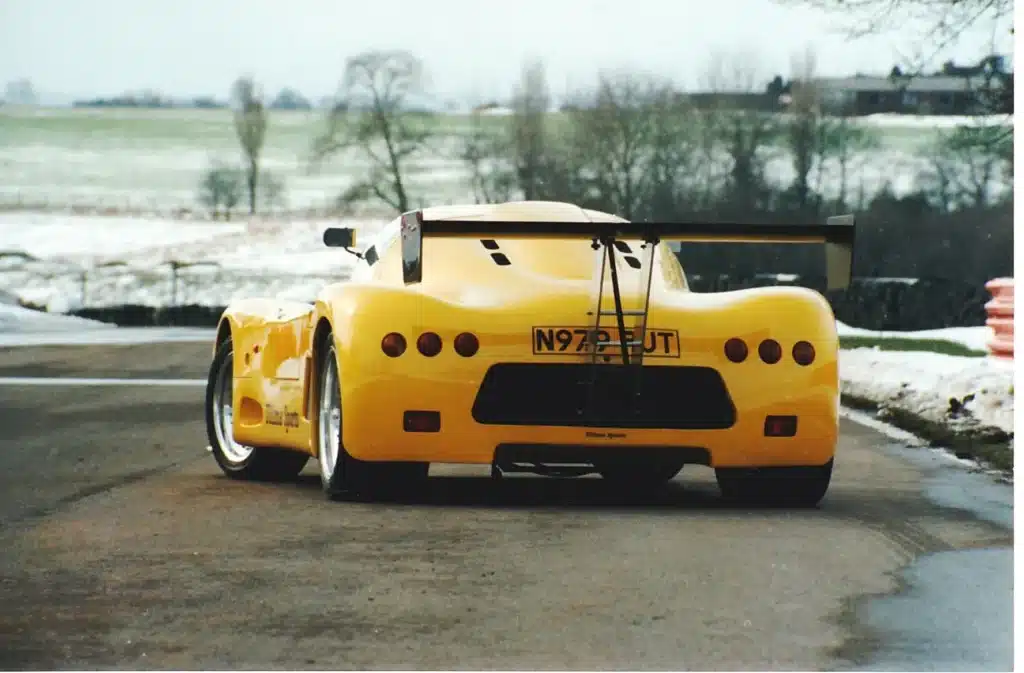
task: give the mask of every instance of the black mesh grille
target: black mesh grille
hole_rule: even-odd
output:
[[[699,367],[560,364],[505,363],[493,365],[483,379],[473,409],[473,419],[482,424],[633,428],[694,429],[722,429],[731,427],[735,421],[735,409],[720,374],[713,368]],[[593,376],[594,395],[589,394]],[[588,400],[592,400],[592,407],[587,408]]]

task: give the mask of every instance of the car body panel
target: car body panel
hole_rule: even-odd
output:
[[[691,293],[677,258],[664,242],[657,245],[647,329],[662,331],[667,343],[676,332],[673,356],[645,358],[642,367],[711,368],[721,375],[737,418],[730,428],[684,429],[478,423],[472,411],[483,380],[493,365],[575,363],[588,372],[590,360],[576,351],[536,352],[536,327],[584,327],[592,324],[595,253],[588,240],[495,240],[508,264],[500,265],[479,238],[423,239],[424,278],[419,284],[403,284],[401,251],[394,220],[373,243],[380,258],[372,267],[362,262],[349,281],[328,284],[312,304],[266,299],[235,301],[225,309],[218,335],[231,334],[235,351],[235,439],[254,446],[277,446],[316,454],[311,407],[315,380],[316,330],[330,327],[337,351],[341,384],[344,447],[353,457],[364,460],[492,463],[498,445],[546,445],[616,448],[625,454],[638,447],[704,448],[712,466],[822,465],[832,458],[838,436],[838,339],[831,307],[819,293],[800,287],[766,287],[719,293]],[[559,218],[623,220],[570,204],[526,203],[426,209],[433,219],[555,220]],[[402,417],[406,410],[440,411],[441,432],[407,432]],[[640,274],[620,259],[619,270],[626,306],[642,302]],[[798,416],[798,430],[794,437],[765,437],[765,415]],[[451,348],[455,336],[468,330],[478,336],[481,348],[473,357],[461,357]],[[416,336],[428,330],[441,335],[443,350],[429,358],[416,351]],[[757,357],[757,344],[770,337],[782,344],[783,360],[770,366]],[[381,340],[389,331],[404,334],[409,348],[400,357],[388,357],[381,349]],[[701,390],[661,391],[659,404],[700,404]],[[751,351],[744,363],[729,362],[723,344],[730,338],[743,338]],[[797,365],[790,353],[795,341],[812,342],[817,356],[810,366]],[[533,393],[526,387],[508,392],[510,405]],[[603,308],[612,309],[610,289],[605,287]],[[634,254],[642,242],[627,241]]]

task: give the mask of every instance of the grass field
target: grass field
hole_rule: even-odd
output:
[[[83,205],[129,211],[158,211],[196,207],[196,185],[212,159],[237,161],[240,157],[229,110],[160,109],[40,109],[4,107],[0,109],[0,207],[61,207]],[[322,111],[275,111],[271,114],[262,166],[285,179],[287,209],[322,208],[369,166],[357,155],[338,156],[315,174],[307,169],[311,143],[323,127]],[[949,119],[932,122],[919,118],[866,119],[862,123],[871,127],[880,147],[857,158],[853,189],[863,188],[869,195],[890,179],[896,192],[913,189],[923,166],[923,155],[939,132],[938,124],[948,125]],[[439,132],[430,149],[416,162],[409,182],[414,199],[426,203],[443,203],[471,199],[465,168],[456,158],[460,139],[472,125],[469,115],[441,115]],[[769,178],[784,185],[792,176],[789,158],[778,148],[769,163]],[[502,116],[485,116],[482,123],[496,125],[504,122]],[[826,170],[825,183],[832,178]]]
[[[938,353],[948,355],[971,357],[983,357],[988,354],[984,351],[979,351],[956,342],[939,339],[926,339],[891,337],[842,336],[839,341],[842,349],[867,348],[875,348],[885,351],[928,352]]]

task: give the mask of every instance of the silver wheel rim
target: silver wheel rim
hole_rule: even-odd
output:
[[[340,390],[336,360],[333,351],[329,351],[324,359],[320,379],[318,425],[318,453],[322,479],[326,482],[330,480],[335,471],[340,450],[341,409],[340,404]]]
[[[227,459],[234,463],[240,463],[249,458],[253,451],[252,447],[240,444],[233,439],[232,365],[233,359],[230,355],[222,363],[219,369],[212,398],[214,426],[220,449]]]

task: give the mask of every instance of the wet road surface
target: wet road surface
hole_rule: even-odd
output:
[[[722,505],[709,468],[689,467],[666,488],[641,495],[621,494],[597,478],[563,481],[528,476],[492,483],[486,467],[434,466],[429,491],[414,503],[330,503],[323,498],[313,463],[295,484],[240,484],[223,477],[205,450],[201,387],[71,387],[2,385],[0,391],[0,665],[4,668],[743,669],[836,669],[867,668],[1009,670],[1010,624],[1003,608],[1013,588],[1008,559],[1013,532],[998,514],[1010,488],[986,492],[979,507],[973,484],[888,447],[890,439],[845,421],[833,487],[819,509],[810,511],[736,509]],[[0,349],[0,376],[205,378],[209,344],[178,344]],[[958,624],[975,623],[982,636],[961,627],[961,639],[937,616],[952,609]],[[952,585],[978,600],[957,600]],[[956,645],[988,637],[983,648]]]

